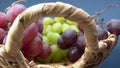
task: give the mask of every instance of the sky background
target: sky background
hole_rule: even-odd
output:
[[[27,2],[25,3],[21,3],[23,4],[27,7],[37,4],[47,2],[55,2],[59,1],[63,2],[68,3],[75,6],[83,9],[91,15],[93,15],[101,10],[105,7],[111,4],[116,4],[120,6],[120,0],[27,0]],[[117,43],[115,48],[113,49],[111,53],[99,67],[100,68],[120,68],[120,40],[117,41],[119,42]],[[120,19],[120,7],[113,7],[109,9],[104,13],[100,16],[100,18],[104,18],[105,23],[111,19]],[[4,11],[6,7],[10,6],[10,4],[15,1],[17,0],[0,0],[0,11]],[[118,38],[120,39],[120,37]]]

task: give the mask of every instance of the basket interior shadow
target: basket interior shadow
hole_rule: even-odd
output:
[[[6,42],[5,46],[0,46],[0,67],[3,68],[67,68],[65,67],[72,68],[94,68],[98,67],[99,64],[103,62],[104,59],[108,56],[115,45],[117,41],[118,37],[116,35],[112,34],[109,33],[109,34],[108,38],[104,40],[98,41],[97,35],[96,24],[93,18],[86,12],[80,8],[78,8],[72,5],[66,3],[58,2],[52,3],[52,2],[50,3],[43,3],[35,5],[30,7],[20,14],[18,15],[10,29],[8,33],[7,41]],[[84,34],[86,45],[85,51],[81,58],[76,61],[75,63],[71,64],[63,65],[62,63],[48,64],[40,64],[29,62],[27,62],[22,53],[20,50],[21,46],[20,46],[22,41],[23,35],[23,33],[27,27],[35,21],[44,16],[57,16],[64,17],[72,21],[74,21],[78,23],[82,28],[84,30]]]

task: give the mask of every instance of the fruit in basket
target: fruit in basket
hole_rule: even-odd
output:
[[[13,23],[13,22],[18,15],[23,12],[26,8],[23,4],[15,4],[11,5],[9,9],[8,9],[6,13],[8,18],[8,21],[12,23]]]
[[[76,44],[78,44],[76,46],[82,50],[84,50],[86,45],[84,35],[82,32],[78,37],[77,40]]]
[[[112,19],[108,21],[107,24],[107,28],[109,32],[113,34],[120,35],[120,20],[118,19]]]
[[[41,51],[38,56],[42,58],[46,58],[51,54],[51,50],[50,45],[44,42],[43,41],[43,46]]]
[[[50,17],[47,17],[43,18],[42,22],[44,25],[48,25],[53,24],[53,19]]]
[[[70,25],[66,23],[63,23],[62,28],[62,32],[66,31],[66,30],[70,29]]]
[[[50,44],[56,44],[58,39],[60,36],[58,33],[50,32],[47,34],[48,41],[52,43]]]
[[[1,12],[0,13],[0,28],[5,28],[7,25],[7,15],[5,13]]]
[[[41,33],[43,32],[43,27],[44,29],[43,24],[41,21],[37,21],[36,23],[38,27],[38,32]]]
[[[37,23],[33,23],[24,31],[23,40],[23,45],[30,42],[30,41],[34,39],[37,34],[38,30],[38,28],[36,24]]]
[[[30,59],[26,57],[33,57],[33,58],[37,56],[41,51],[43,46],[42,43],[42,41],[37,35],[31,42],[27,43],[22,46],[22,51],[26,58],[29,60]]]
[[[6,35],[6,33],[4,29],[0,28],[0,44],[2,44],[3,40]]]
[[[75,46],[73,46],[69,48],[68,52],[67,57],[69,60],[69,61],[74,62],[78,60],[82,55],[83,53],[81,49]]]
[[[64,33],[63,31],[62,37],[63,41],[68,45],[73,44],[76,42],[78,36],[76,31],[75,31],[71,29],[69,29],[70,30],[66,30]]]
[[[58,22],[63,23],[67,20],[63,17],[55,17],[53,20],[55,21],[53,22]]]
[[[62,33],[62,24],[59,22],[55,23],[54,23],[52,27],[52,30],[53,32]]]

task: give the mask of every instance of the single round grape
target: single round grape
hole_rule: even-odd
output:
[[[55,21],[53,22],[58,22],[63,23],[67,20],[63,17],[55,17],[53,20]]]
[[[82,33],[78,36],[77,41],[77,42],[76,46],[82,50],[86,49],[85,48],[86,43],[85,42],[84,34]]]
[[[70,30],[65,30],[67,31],[63,32],[62,37],[63,41],[67,44],[65,45],[70,45],[75,43],[77,40],[77,36],[78,38],[77,32],[71,29],[68,29]]]
[[[28,43],[23,45],[22,49],[21,49],[24,55],[28,57],[35,57],[41,52],[43,45],[42,44],[42,40],[38,37],[36,36],[32,41]]]
[[[102,40],[107,38],[108,36],[107,30],[106,32],[102,27],[101,27],[98,25],[96,25],[96,26],[98,33],[98,40]]]
[[[51,46],[51,62],[58,62],[62,61],[63,57],[63,56],[60,51],[60,48],[57,46],[59,45],[53,44]]]
[[[50,45],[44,42],[43,45],[42,49],[38,56],[42,58],[46,58],[50,55],[51,51]]]
[[[24,32],[23,41],[23,45],[30,42],[30,41],[34,39],[38,32],[38,28],[36,24],[37,23],[32,23]]]
[[[7,15],[5,13],[1,12],[0,13],[0,28],[4,28],[7,27]]]
[[[4,29],[0,28],[0,44],[2,44],[3,40],[6,35],[6,33]]]
[[[69,48],[68,52],[67,57],[70,62],[74,62],[78,60],[82,55],[83,53],[81,49],[75,46],[73,46]]]
[[[26,8],[23,4],[15,4],[9,7],[11,8],[8,9],[6,13],[9,21],[12,23],[13,23],[13,22],[18,15],[23,12]]]
[[[70,29],[70,25],[66,23],[63,23],[62,28],[62,32],[64,32],[69,29]]]
[[[42,21],[43,25],[48,25],[53,24],[53,19],[49,17],[45,17],[45,19],[44,17]]]
[[[118,19],[111,19],[111,20],[107,22],[107,28],[109,32],[113,34],[120,35],[120,20]]]
[[[59,22],[55,23],[52,25],[52,31],[60,34],[61,32],[62,34],[62,24]]]
[[[69,45],[66,45],[61,36],[60,38],[59,38],[57,43],[60,49],[64,50],[69,48]]]
[[[43,24],[43,23],[39,21],[36,22],[38,23],[36,23],[38,27],[38,32],[42,33],[43,31],[43,27],[44,29]]]
[[[37,38],[38,36],[42,41],[43,39],[42,34],[38,32],[37,34]]]

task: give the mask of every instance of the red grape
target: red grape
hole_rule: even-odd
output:
[[[120,20],[118,19],[111,19],[111,20],[107,22],[107,28],[109,32],[113,34],[120,35]]]
[[[25,56],[28,57],[34,57],[38,55],[41,51],[43,46],[42,44],[42,40],[36,36],[32,41],[26,44],[22,47],[22,51]]]
[[[78,60],[82,55],[83,53],[81,49],[75,46],[73,46],[69,48],[67,56],[69,61],[74,62]]]
[[[34,39],[38,32],[38,28],[36,24],[34,23],[32,23],[24,32],[23,41],[23,45],[30,42],[30,41]]]
[[[0,28],[0,44],[1,44],[3,40],[6,35],[6,33],[4,29]]]
[[[85,44],[86,46],[85,41],[84,34],[82,32],[77,39],[77,43],[76,46],[82,50],[86,49],[85,48]]]
[[[69,29],[70,30],[66,30],[64,33],[63,31],[62,37],[63,41],[68,45],[74,44],[76,42],[78,35],[77,37],[77,32],[71,29]]]
[[[107,38],[108,36],[107,30],[106,32],[101,26],[97,25],[96,26],[98,33],[98,40],[102,40]]]
[[[38,37],[42,40],[43,40],[42,35],[42,34],[38,32],[37,34],[37,38]]]
[[[38,56],[42,58],[46,58],[50,55],[51,51],[50,45],[46,44],[48,43],[43,43],[43,47],[39,55]]]
[[[22,4],[15,4],[13,5],[8,9],[6,13],[8,17],[8,19],[12,24],[13,22],[18,15],[19,14],[25,10],[27,8]]]
[[[38,32],[42,33],[43,31],[43,26],[42,22],[38,21],[37,22],[36,24],[38,25]]]
[[[0,28],[5,28],[7,25],[7,15],[5,13],[1,12],[0,13]]]

